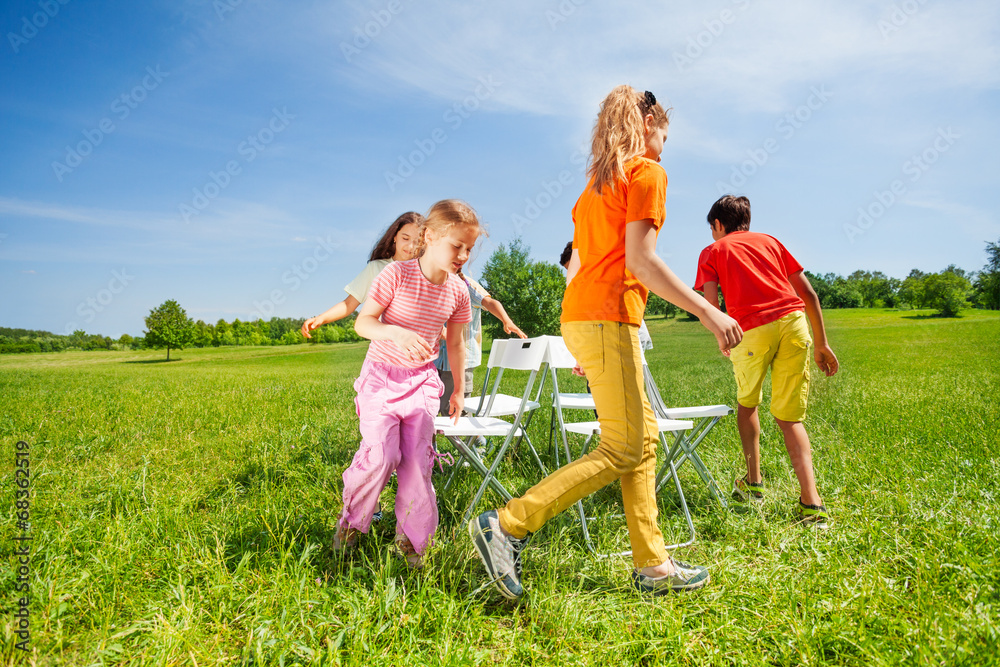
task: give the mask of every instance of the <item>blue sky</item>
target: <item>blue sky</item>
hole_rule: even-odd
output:
[[[657,250],[682,279],[692,284],[698,252],[711,241],[704,214],[723,190],[748,195],[753,205],[753,229],[778,236],[808,270],[821,273],[868,269],[903,278],[913,267],[935,272],[952,263],[971,271],[985,264],[984,243],[1000,238],[996,185],[1000,162],[996,117],[1000,116],[1000,7],[993,0],[801,3],[731,0],[679,3],[603,2],[580,0],[434,3],[432,7],[409,0],[361,2],[166,1],[85,3],[79,0],[5,2],[1,111],[4,129],[0,169],[0,326],[119,335],[143,333],[143,316],[166,299],[177,299],[194,319],[312,316],[343,298],[342,288],[361,268],[379,232],[404,210],[424,211],[439,198],[462,197],[476,208],[490,230],[469,271],[477,276],[492,250],[520,235],[538,259],[554,261],[573,232],[569,212],[585,182],[583,168],[592,123],[603,95],[620,82],[651,91],[674,110],[662,162],[668,174],[667,219]]]

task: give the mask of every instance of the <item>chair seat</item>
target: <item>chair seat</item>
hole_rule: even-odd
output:
[[[452,418],[439,416],[434,419],[435,434],[447,437],[464,437],[480,435],[486,437],[502,437],[507,436],[511,429],[511,423],[500,419],[489,417],[459,417],[457,425]],[[515,434],[519,435],[523,430],[519,427]]]
[[[595,435],[600,434],[600,425],[598,421],[566,423],[565,426],[566,431],[582,435]],[[684,420],[666,419],[657,419],[658,427],[660,432],[674,432],[688,430],[693,428],[693,422]]]
[[[668,408],[663,411],[665,416],[670,419],[698,419],[706,417],[721,417],[730,415],[734,411],[729,406],[723,405],[717,405],[713,406],[704,406],[677,408]]]
[[[497,394],[494,398],[487,416],[491,417],[512,416],[517,415],[520,410],[522,398],[503,394]],[[540,403],[535,401],[529,400],[526,404],[524,410],[526,413],[536,410],[540,407]],[[488,395],[484,400],[484,403],[489,401]]]
[[[563,409],[588,409],[592,410],[596,407],[591,393],[559,393],[559,400],[560,404]]]

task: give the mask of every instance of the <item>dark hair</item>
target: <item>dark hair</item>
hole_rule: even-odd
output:
[[[720,222],[727,234],[737,231],[746,231],[750,229],[751,213],[750,203],[747,197],[743,196],[725,195],[717,200],[712,206],[708,214],[707,219],[710,225],[716,220]]]
[[[372,249],[368,262],[384,259],[392,259],[395,254],[395,237],[403,226],[407,224],[415,224],[418,228],[417,233],[418,237],[421,235],[424,219],[419,213],[410,211],[401,215],[392,223]]]
[[[561,254],[559,262],[563,268],[567,268],[570,260],[572,256],[572,241],[567,243],[567,244]]]

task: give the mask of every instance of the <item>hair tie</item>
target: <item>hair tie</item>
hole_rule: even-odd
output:
[[[649,91],[644,91],[644,100],[647,108],[651,108],[656,105],[657,102],[654,94]]]

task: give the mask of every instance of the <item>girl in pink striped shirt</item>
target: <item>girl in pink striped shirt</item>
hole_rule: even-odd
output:
[[[422,251],[418,259],[389,264],[375,280],[355,324],[356,332],[372,341],[355,387],[362,442],[351,464],[344,474],[343,510],[338,519],[334,546],[337,550],[356,545],[359,533],[367,533],[381,492],[395,470],[398,483],[395,506],[397,520],[396,543],[409,565],[417,568],[438,524],[436,497],[430,477],[435,457],[433,421],[444,389],[433,362],[438,352],[437,340],[443,325],[447,327],[447,351],[456,367],[464,367],[463,326],[471,320],[470,297],[465,283],[455,275],[466,261],[481,232],[475,210],[459,200],[443,200],[430,207],[421,235]],[[457,377],[449,403],[451,415],[457,420],[464,406],[464,377]]]

